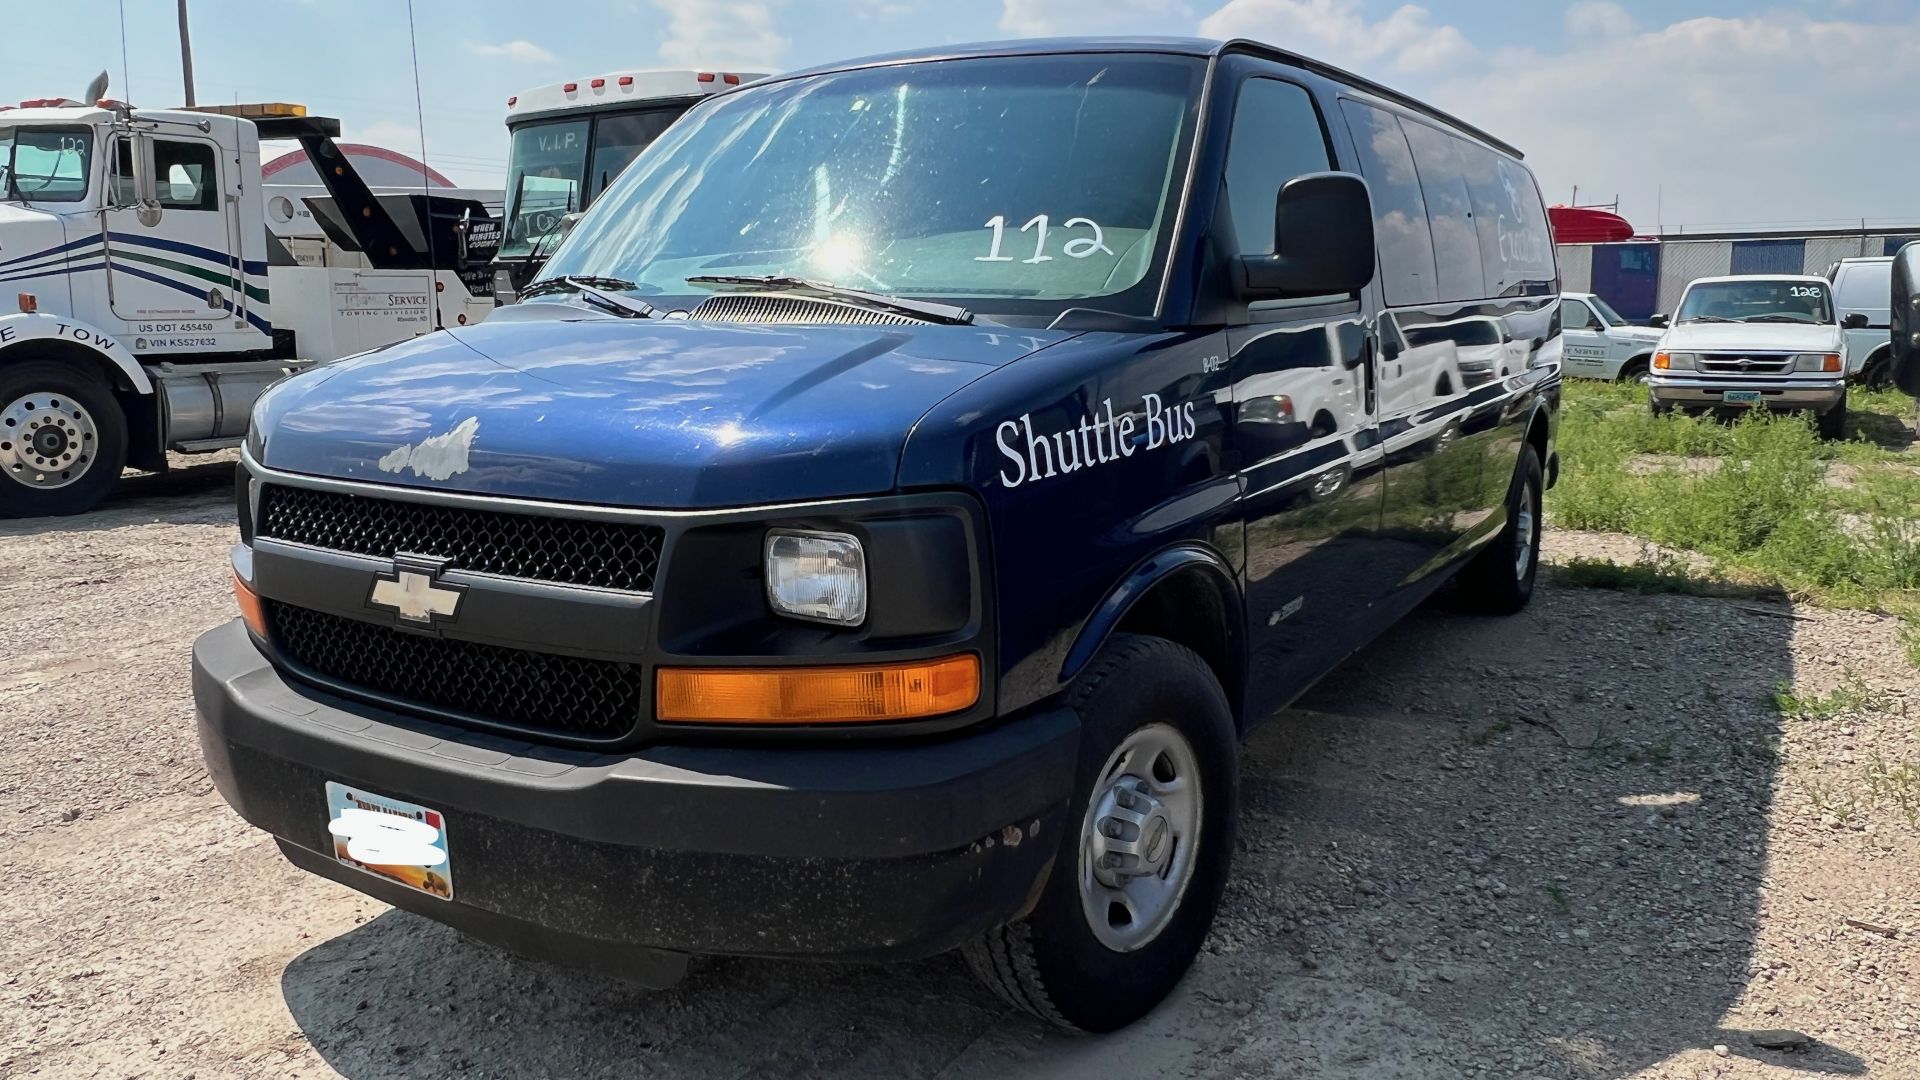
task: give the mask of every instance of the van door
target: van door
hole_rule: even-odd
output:
[[[1362,540],[1378,529],[1382,500],[1372,349],[1359,304],[1349,296],[1257,302],[1248,306],[1248,324],[1227,330],[1232,412],[1231,438],[1243,489],[1249,646],[1257,678],[1248,681],[1248,716],[1265,717],[1360,643],[1365,610],[1387,590]],[[1241,82],[1232,119],[1222,210],[1232,220],[1214,234],[1232,236],[1239,254],[1267,254],[1275,249],[1275,195],[1293,177],[1334,168],[1319,112],[1307,90],[1285,79],[1257,76]]]
[[[130,323],[136,353],[225,351],[259,346],[261,332],[247,324],[249,297],[244,287],[237,229],[238,179],[213,140],[168,135],[133,139],[117,137],[110,181],[112,205],[103,215],[110,301],[115,316]],[[160,214],[151,224],[142,221],[135,197],[133,155],[137,147],[150,156]]]

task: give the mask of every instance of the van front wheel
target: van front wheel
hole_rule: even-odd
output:
[[[1008,1003],[1056,1026],[1085,1033],[1117,1030],[1148,1013],[1175,987],[1190,965],[1213,921],[1228,874],[1237,816],[1237,739],[1226,697],[1214,673],[1195,652],[1165,639],[1119,634],[1102,650],[1068,696],[1084,723],[1075,789],[1050,875],[1032,912],[962,948],[974,973]]]

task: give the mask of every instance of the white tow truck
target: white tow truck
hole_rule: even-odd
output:
[[[487,270],[499,224],[477,203],[423,195],[375,197],[337,148],[338,120],[307,116],[303,107],[279,104],[148,110],[109,100],[39,99],[0,109],[0,447],[0,517],[72,514],[92,508],[111,489],[124,467],[164,470],[168,452],[206,452],[237,445],[244,437],[252,404],[269,385],[295,369],[481,318],[493,309]],[[367,267],[300,267],[264,223],[260,141],[295,138],[316,164],[332,198],[308,200],[334,242],[365,253]]]
[[[583,212],[638,154],[662,134],[676,119],[707,97],[762,78],[766,74],[682,69],[622,70],[535,88],[507,98],[510,141],[503,238],[497,251],[494,295],[507,304],[535,277],[564,234],[567,223]]]

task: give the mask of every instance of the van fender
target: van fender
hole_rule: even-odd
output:
[[[1197,570],[1212,577],[1227,601],[1228,636],[1237,649],[1244,636],[1244,604],[1236,574],[1218,551],[1198,541],[1188,541],[1163,549],[1140,562],[1109,591],[1083,625],[1067,653],[1059,677],[1062,686],[1074,679],[1089,663],[1139,601],[1161,583],[1182,572]]]
[[[108,333],[78,319],[35,312],[0,315],[0,362],[37,351],[34,346],[56,345],[61,353],[84,349],[122,376],[126,386],[141,395],[152,394],[153,386],[146,372],[127,348]]]

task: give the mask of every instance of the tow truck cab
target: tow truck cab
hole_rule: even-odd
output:
[[[238,446],[254,402],[265,387],[297,368],[482,318],[494,307],[483,272],[461,277],[462,235],[480,206],[419,196],[376,199],[333,144],[339,121],[309,115],[297,105],[260,104],[151,111],[108,100],[38,99],[0,110],[0,292],[10,300],[0,311],[0,517],[80,513],[104,498],[125,466],[165,470],[168,452],[197,453]],[[371,268],[299,267],[265,227],[260,160],[261,139],[297,139],[318,164],[333,198],[311,201],[342,244],[367,253]]]
[[[1464,604],[1511,613],[1531,595],[1560,388],[1558,281],[1544,207],[1517,150],[1413,99],[1306,58],[1250,42],[1097,40],[951,48],[793,73],[714,96],[670,128],[588,209],[523,302],[488,320],[286,380],[260,402],[245,450],[233,574],[243,617],[198,639],[193,662],[201,744],[221,794],[300,866],[519,951],[670,983],[693,954],[889,959],[957,949],[1009,1001],[1063,1027],[1106,1031],[1139,1017],[1171,989],[1198,949],[1221,897],[1234,843],[1238,740],[1330,668],[1450,580]]]

